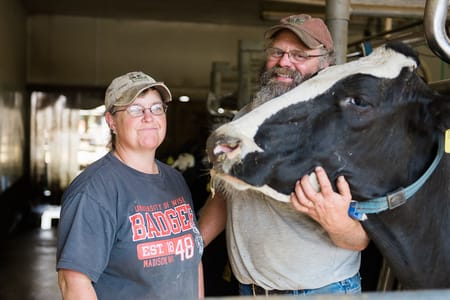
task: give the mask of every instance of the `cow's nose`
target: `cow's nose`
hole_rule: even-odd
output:
[[[238,140],[234,140],[236,141],[225,143],[217,143],[213,150],[213,154],[215,155],[219,155],[225,153],[225,154],[231,152],[238,147]]]
[[[226,158],[231,159],[235,156],[237,147],[239,148],[240,141],[238,138],[234,138],[227,136],[222,135],[218,136],[212,136],[208,141],[207,145],[209,158],[212,163],[224,161]]]

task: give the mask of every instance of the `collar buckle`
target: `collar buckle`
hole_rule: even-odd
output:
[[[405,191],[402,187],[392,192],[387,194],[386,199],[387,199],[388,207],[390,210],[394,209],[397,207],[402,205],[407,202],[407,199],[405,195]]]

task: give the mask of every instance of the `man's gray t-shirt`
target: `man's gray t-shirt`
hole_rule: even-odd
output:
[[[332,283],[346,279],[358,273],[360,265],[360,252],[343,249],[334,245],[325,231],[321,226],[309,217],[294,210],[290,203],[279,202],[269,199],[264,196],[254,194],[244,198],[236,197],[227,198],[227,246],[233,273],[240,282],[246,284],[255,284],[269,290],[295,290],[319,288]]]

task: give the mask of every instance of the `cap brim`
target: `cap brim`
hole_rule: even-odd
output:
[[[143,89],[139,91],[138,95],[139,94],[145,89],[148,88],[152,87],[156,89],[160,92],[163,102],[169,102],[172,100],[172,96],[170,91],[166,85],[164,83],[160,82],[156,82],[156,83],[148,85]]]
[[[270,39],[274,36],[273,35],[282,30],[288,30],[294,33],[305,45],[311,49],[315,49],[324,46],[305,30],[300,30],[300,29],[290,25],[291,24],[280,24],[282,25],[278,25],[274,26],[265,32],[265,37],[266,39]]]
[[[126,106],[135,101],[136,98],[145,90],[150,88],[154,88],[160,93],[162,100],[166,103],[171,101],[172,97],[169,89],[161,82],[157,82],[149,84],[150,83],[135,86],[131,89],[126,92],[129,96],[128,97],[124,95],[122,97],[128,98],[129,100],[130,101],[120,103],[120,101],[116,102],[113,106]]]

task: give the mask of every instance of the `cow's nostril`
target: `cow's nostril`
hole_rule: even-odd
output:
[[[208,151],[208,157],[214,168],[222,168],[224,164],[230,164],[239,157],[240,151],[240,139],[232,137],[225,135],[214,135],[209,138],[207,143]]]
[[[236,148],[236,145],[232,146],[233,145],[221,144],[219,145],[217,145],[213,150],[213,154],[215,155],[219,155],[223,153],[228,153],[232,151]]]
[[[222,136],[221,138],[217,139],[215,143],[215,147],[213,149],[213,154],[215,155],[219,155],[225,153],[229,153],[233,151],[237,148],[239,147],[239,143],[240,143],[239,139]]]

